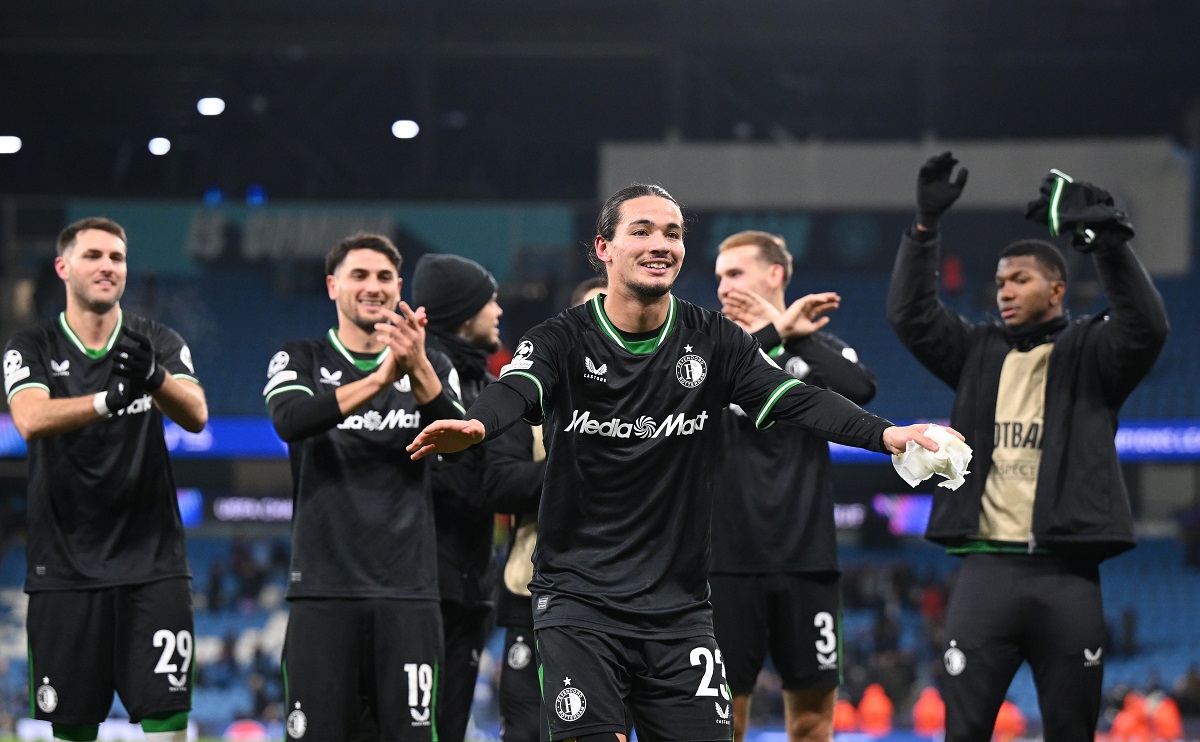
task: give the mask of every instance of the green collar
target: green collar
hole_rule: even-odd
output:
[[[382,361],[390,351],[390,348],[386,348],[382,351],[373,359],[357,359],[346,349],[339,339],[335,328],[331,328],[328,332],[328,338],[330,342],[338,352],[361,371],[373,371]]]
[[[594,316],[603,333],[616,343],[631,353],[641,355],[652,353],[658,348],[674,327],[676,315],[676,298],[670,294],[670,303],[666,320],[657,336],[648,340],[634,341],[625,340],[620,334],[605,313],[603,306],[603,300],[606,294],[599,294],[590,301]]]
[[[123,312],[118,307],[118,321],[114,329],[103,347],[99,349],[91,349],[86,347],[67,322],[64,310],[58,317],[58,323],[65,336],[83,353],[94,360],[104,357],[114,345],[123,325]]]

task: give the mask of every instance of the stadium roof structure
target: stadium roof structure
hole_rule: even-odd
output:
[[[0,28],[0,135],[21,137],[21,151],[0,157],[0,194],[197,197],[213,187],[237,194],[254,185],[273,197],[348,198],[592,199],[596,181],[596,145],[605,140],[722,140],[745,141],[1095,137],[1171,135],[1192,147],[1200,143],[1200,4],[1186,0],[1008,0],[1002,3],[902,0],[820,2],[813,0],[345,0],[258,0],[251,2],[117,0],[101,3],[8,0]],[[225,101],[221,115],[201,115],[196,102],[210,96]],[[396,121],[416,122],[416,137],[400,140],[391,130]]]

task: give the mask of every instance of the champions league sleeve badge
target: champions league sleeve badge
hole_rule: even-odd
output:
[[[288,353],[284,351],[278,351],[272,358],[269,364],[267,374],[268,378],[273,377],[281,371],[285,369],[290,361],[290,357]]]
[[[523,338],[520,342],[510,362],[501,369],[501,375],[511,370],[522,370],[530,368],[533,364],[530,359],[534,351],[534,347],[531,341]]]

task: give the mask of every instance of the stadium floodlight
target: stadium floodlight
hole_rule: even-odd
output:
[[[392,125],[391,131],[394,137],[401,139],[411,139],[418,135],[420,128],[416,122],[411,120],[397,120]]]
[[[12,154],[18,152],[22,146],[22,141],[18,136],[0,136],[0,154]]]
[[[148,146],[150,152],[154,155],[159,156],[167,154],[171,148],[171,143],[169,139],[162,137],[155,137],[150,140]]]
[[[207,97],[199,100],[197,104],[197,109],[200,114],[206,116],[216,116],[221,114],[225,109],[225,102],[222,98],[216,97]]]

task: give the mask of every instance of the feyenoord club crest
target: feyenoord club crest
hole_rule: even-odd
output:
[[[43,677],[43,684],[36,690],[36,699],[38,707],[43,713],[51,713],[57,708],[58,700],[58,696],[56,691],[49,683],[49,677]]]
[[[288,715],[286,722],[287,736],[298,739],[303,737],[307,729],[307,719],[305,713],[299,709],[301,705],[298,701],[295,705],[295,710]]]
[[[555,709],[560,718],[566,721],[574,721],[579,719],[584,713],[586,709],[586,698],[583,692],[576,688],[568,686],[559,693],[555,701]],[[569,678],[565,682],[569,682]]]
[[[955,677],[964,671],[966,664],[966,658],[965,653],[956,647],[956,641],[951,641],[949,649],[945,652],[943,657],[944,665],[948,674]]]
[[[681,357],[677,363],[676,370],[678,380],[684,387],[694,388],[704,381],[706,374],[706,362],[699,356],[691,353],[692,346],[688,345],[684,347],[688,354]]]
[[[511,646],[507,655],[507,663],[509,667],[515,670],[519,670],[528,666],[532,658],[532,651],[529,646],[519,639]]]

